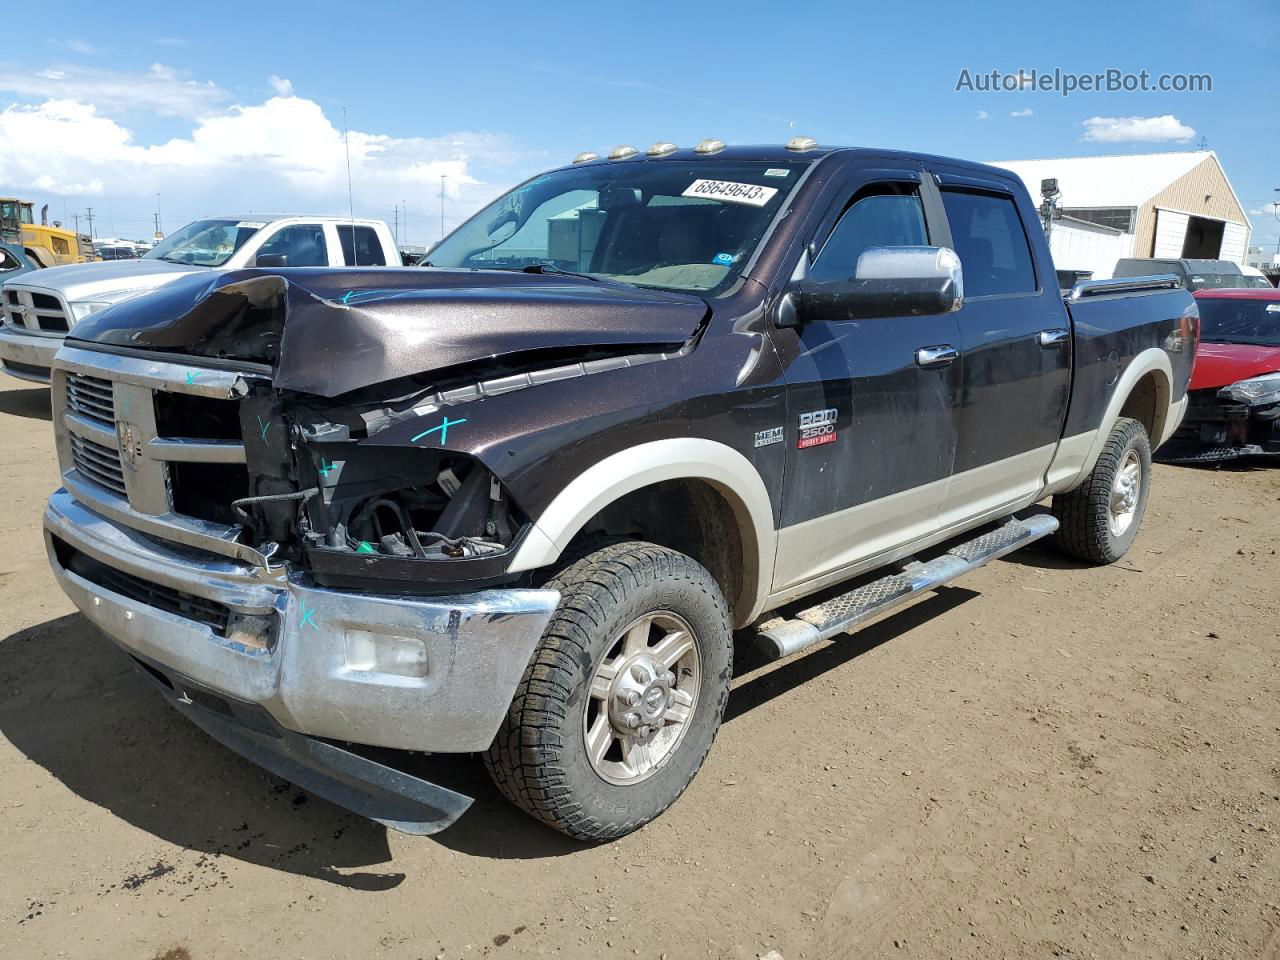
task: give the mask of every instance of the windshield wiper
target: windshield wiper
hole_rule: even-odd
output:
[[[556,275],[566,276],[588,280],[599,283],[605,282],[603,278],[589,274],[565,270],[548,263],[536,263],[520,268],[520,272],[533,274]]]

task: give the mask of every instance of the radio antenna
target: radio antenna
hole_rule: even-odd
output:
[[[343,106],[343,123],[344,147],[347,173],[349,206],[350,236],[353,264],[358,266],[358,250],[355,237],[355,225],[351,168],[349,145],[349,137],[346,106]]]

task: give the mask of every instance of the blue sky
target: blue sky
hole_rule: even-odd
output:
[[[759,3],[481,4],[278,2],[199,4],[18,4],[5,15],[12,42],[0,70],[0,192],[47,201],[56,217],[94,206],[99,234],[146,236],[158,190],[166,228],[203,214],[235,210],[346,210],[347,198],[341,135],[344,108],[351,133],[357,214],[390,218],[399,200],[407,201],[410,239],[430,240],[439,234],[440,175],[444,173],[448,225],[512,183],[581,150],[666,139],[686,144],[711,135],[733,142],[776,142],[801,132],[828,143],[899,147],[985,160],[1194,149],[1202,137],[1218,152],[1254,224],[1253,243],[1276,244],[1279,225],[1267,208],[1280,184],[1280,124],[1275,111],[1280,8],[1253,0],[1162,3],[1145,11],[1136,4],[1080,2],[1054,7],[1021,3],[880,5]],[[1213,93],[956,93],[959,72],[1057,68],[1078,73],[1106,70],[1212,74]],[[1135,129],[1146,139],[1085,140],[1087,120],[1136,118],[1160,122],[1094,124],[1094,136],[1127,137]]]

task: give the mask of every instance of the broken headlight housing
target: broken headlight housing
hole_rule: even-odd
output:
[[[1219,397],[1252,406],[1257,406],[1280,402],[1280,372],[1275,372],[1236,382],[1219,390]]]
[[[369,445],[350,440],[324,441],[315,437],[296,449],[302,482],[316,491],[301,510],[305,562],[319,582],[339,586],[369,586],[376,580],[378,589],[415,589],[435,582],[486,581],[504,575],[511,549],[527,521],[483,463],[466,454],[438,449]],[[315,480],[305,479],[310,469]]]

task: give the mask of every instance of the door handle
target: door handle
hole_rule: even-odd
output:
[[[1054,329],[1043,330],[1039,332],[1038,337],[1039,344],[1043,347],[1050,347],[1059,346],[1067,343],[1070,338],[1070,331],[1064,328],[1052,328]]]
[[[958,358],[959,354],[958,350],[948,344],[918,348],[915,355],[917,365],[923,367],[941,366],[949,364]]]

